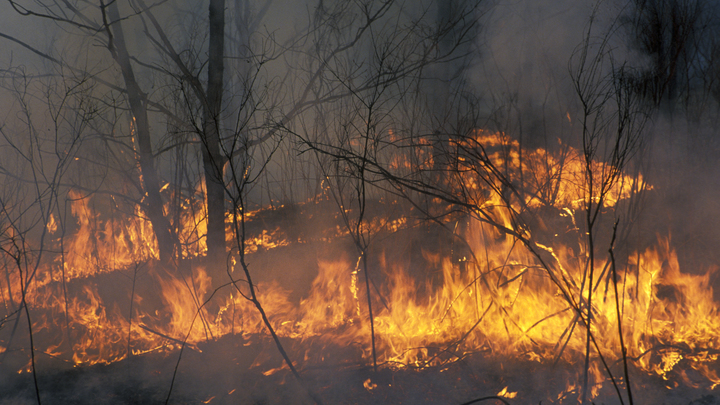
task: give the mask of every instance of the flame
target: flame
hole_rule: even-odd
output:
[[[283,246],[287,246],[291,243],[285,239],[282,231],[278,228],[270,231],[263,229],[261,234],[255,237],[252,237],[246,240],[246,245],[245,250],[246,254],[254,253],[261,249],[267,249],[267,250]]]
[[[467,242],[459,257],[427,245],[421,255],[433,277],[416,277],[416,270],[394,257],[391,249],[375,248],[376,259],[366,275],[355,252],[318,254],[316,276],[306,297],[294,302],[278,281],[257,283],[257,296],[278,335],[305,345],[306,355],[299,367],[321,357],[306,353],[330,344],[359,348],[357,361],[368,362],[372,357],[366,276],[376,283],[370,291],[378,363],[383,367],[414,369],[444,366],[476,353],[540,363],[563,361],[573,365],[586,354],[587,335],[582,322],[590,300],[587,283],[594,285],[590,331],[607,363],[619,362],[622,351],[617,323],[621,323],[627,355],[636,368],[670,381],[690,368],[705,378],[703,385],[714,389],[720,382],[716,369],[720,347],[720,319],[710,280],[716,267],[699,276],[682,272],[669,237],[659,237],[656,245],[629,255],[627,265],[612,276],[610,258],[596,257],[593,280],[587,280],[587,247],[575,218],[588,203],[614,207],[641,190],[652,189],[641,177],[620,173],[612,187],[602,191],[589,190],[583,179],[588,170],[581,153],[563,144],[555,154],[542,149],[524,151],[517,142],[478,130],[472,139],[456,146],[468,150],[482,146],[490,163],[504,168],[508,182],[522,185],[522,192],[510,207],[496,195],[483,195],[477,199],[498,224],[515,230],[511,209],[553,207],[564,234],[528,245],[474,217],[454,217],[456,236]],[[105,364],[153,351],[170,351],[185,345],[199,351],[199,344],[232,334],[247,339],[269,334],[252,301],[246,280],[236,279],[221,294],[215,291],[222,275],[195,263],[175,271],[149,266],[147,282],[158,287],[157,294],[128,293],[123,304],[104,302],[97,285],[82,280],[134,269],[135,278],[142,263],[155,263],[159,252],[150,223],[137,207],[127,215],[102,215],[93,210],[93,198],[76,191],[69,192],[75,225],[63,242],[64,253],[47,261],[27,291],[29,305],[36,313],[34,331],[47,342],[41,352],[80,365]],[[200,185],[183,203],[175,228],[181,244],[180,259],[191,259],[205,254],[207,226]],[[296,244],[281,227],[265,228],[247,238],[245,255]],[[390,168],[435,167],[435,160],[425,140],[411,157],[393,156]],[[408,217],[372,217],[365,224],[372,233],[392,234],[414,226]],[[9,271],[0,288],[3,300],[17,307],[20,300],[20,277]],[[608,381],[595,350],[589,371],[591,397],[596,397]],[[471,171],[460,170],[460,180],[465,188],[481,195],[482,187]],[[614,169],[605,163],[593,162],[589,170],[598,178],[607,178]],[[271,367],[259,357],[252,365],[268,376],[288,367]],[[347,237],[348,232],[338,225],[329,225],[328,240]],[[581,389],[574,380],[556,397],[560,401]],[[268,208],[241,213],[248,222],[271,212]],[[46,227],[55,236],[57,221],[51,214]],[[369,378],[362,384],[368,392],[378,387]],[[497,396],[515,398],[506,385]],[[69,293],[64,284],[72,282],[81,287]],[[173,193],[172,187],[164,186],[164,193]]]
[[[53,215],[52,212],[49,216],[46,227],[48,232],[53,235],[57,230],[58,225],[55,219],[54,213]]]
[[[139,207],[135,207],[134,214],[137,220],[127,220],[119,218],[104,219],[95,214],[89,205],[91,199],[75,191],[70,190],[68,198],[72,201],[71,210],[78,227],[74,235],[67,243],[67,253],[62,257],[63,261],[61,265],[65,268],[65,277],[72,279],[92,276],[97,274],[126,268],[136,263],[157,259],[159,254],[151,223],[144,218]]]
[[[503,397],[511,399],[516,397],[517,396],[517,392],[510,392],[509,393],[508,388],[506,385],[506,387],[502,389],[498,394],[497,392],[497,396]]]
[[[364,388],[368,391],[371,391],[377,388],[377,384],[373,383],[372,382],[370,378],[367,378],[363,383]]]
[[[553,154],[541,148],[533,150],[522,150],[522,161],[519,142],[508,138],[503,133],[488,133],[478,129],[472,137],[462,140],[462,146],[466,148],[476,148],[481,145],[487,152],[488,159],[498,168],[509,168],[506,174],[507,180],[514,184],[521,184],[525,195],[524,204],[531,207],[551,206],[562,209],[583,209],[586,203],[584,196],[592,194],[590,200],[594,203],[599,203],[602,196],[604,207],[614,207],[621,200],[631,197],[634,191],[653,188],[645,183],[641,174],[634,177],[621,173],[617,179],[608,190],[601,190],[596,187],[589,191],[586,180],[587,165],[584,156],[580,151],[559,142],[559,152]],[[595,182],[608,178],[613,172],[612,166],[601,162],[591,162],[590,169]]]

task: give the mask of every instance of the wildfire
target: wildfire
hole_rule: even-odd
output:
[[[613,273],[610,257],[596,258],[592,281],[585,265],[588,253],[583,234],[575,223],[576,211],[584,208],[589,192],[581,179],[587,174],[581,154],[567,146],[555,154],[540,149],[524,152],[521,160],[519,143],[503,141],[501,135],[478,132],[474,141],[486,149],[488,158],[498,167],[515,167],[506,173],[510,182],[524,181],[524,205],[531,207],[549,206],[556,209],[557,221],[566,227],[563,235],[546,243],[526,244],[474,217],[454,217],[457,239],[465,242],[462,259],[427,244],[421,256],[433,277],[423,280],[388,248],[374,247],[375,260],[369,274],[375,284],[371,292],[373,323],[371,332],[363,272],[352,253],[320,255],[309,293],[295,303],[278,283],[258,283],[258,297],[278,335],[318,349],[318,342],[360,347],[361,361],[370,360],[372,332],[379,365],[391,368],[441,367],[476,353],[539,363],[563,361],[576,364],[586,353],[588,342],[582,314],[592,313],[590,329],[596,346],[590,375],[594,396],[608,379],[599,362],[600,354],[611,365],[621,361],[622,352],[618,324],[622,325],[625,350],[633,366],[668,380],[678,367],[693,369],[705,378],[703,384],[714,389],[720,382],[716,369],[720,345],[720,318],[710,282],[711,272],[696,276],[682,273],[669,238],[659,238],[657,245],[629,255],[627,265]],[[92,199],[72,190],[74,228],[62,242],[54,216],[46,226],[64,252],[46,263],[28,289],[28,302],[34,313],[34,331],[46,341],[42,353],[81,365],[115,362],[131,355],[176,349],[184,345],[199,351],[197,344],[233,334],[247,339],[268,334],[260,314],[247,298],[249,291],[245,280],[235,279],[225,294],[215,294],[224,274],[197,264],[172,272],[162,269],[148,270],[144,277],[160,289],[154,296],[135,288],[142,264],[157,260],[158,252],[149,222],[137,211],[121,218],[103,218],[92,209]],[[205,215],[203,205],[188,200],[178,232],[182,245],[181,258],[188,259],[204,254]],[[65,283],[122,271],[133,289],[114,303],[105,303],[94,283],[83,283],[69,295]],[[649,190],[642,177],[622,173],[604,196],[604,206],[614,207],[640,190]],[[298,244],[278,227],[247,237],[247,255]],[[404,218],[370,218],[368,228],[391,235],[406,230],[413,222]],[[18,307],[20,281],[12,272],[0,289],[7,308]],[[600,179],[612,170],[605,163],[592,163],[591,172]],[[511,229],[515,225],[500,207],[494,211],[499,222]],[[497,396],[513,399],[517,393],[505,387]],[[486,205],[502,207],[504,203],[486,196]],[[369,379],[362,383],[367,392],[379,387]],[[590,298],[586,285],[593,285],[592,307],[588,310]],[[286,369],[282,366],[262,372],[267,375]],[[348,233],[332,231],[337,240]],[[406,164],[396,158],[392,164],[400,167]],[[601,196],[592,194],[591,201],[597,204]],[[466,179],[470,188],[480,185]],[[578,388],[568,385],[565,394]],[[268,367],[256,360],[254,367]],[[308,355],[299,366],[310,362]]]
[[[587,163],[582,153],[574,148],[559,143],[557,153],[550,153],[543,149],[521,150],[519,142],[508,138],[502,134],[492,134],[477,130],[471,142],[464,140],[465,146],[471,148],[480,145],[484,148],[490,161],[498,168],[507,168],[507,179],[514,184],[520,185],[524,194],[524,204],[531,207],[551,206],[562,209],[582,209],[587,203],[584,196],[591,195],[585,177],[588,171]],[[619,201],[630,198],[636,191],[653,189],[644,181],[641,173],[634,177],[621,172],[608,190],[602,190],[596,187],[592,191],[591,201],[597,204],[601,198],[600,193],[602,191],[603,204],[607,207],[615,207]],[[613,167],[602,162],[591,162],[589,170],[596,184],[612,175]]]

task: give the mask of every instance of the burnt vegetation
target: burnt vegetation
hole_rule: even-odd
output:
[[[189,1],[7,1],[1,8],[7,28],[1,27],[0,108],[0,403],[503,403],[716,403],[720,346],[716,284],[719,198],[720,9],[709,0],[637,0],[571,5],[556,13],[519,10],[500,2],[472,0],[294,2],[238,0]],[[528,23],[524,52],[506,56],[514,17]],[[548,34],[560,22],[565,30],[558,38]]]

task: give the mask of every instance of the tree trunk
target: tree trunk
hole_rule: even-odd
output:
[[[208,260],[213,265],[224,265],[226,253],[225,230],[225,215],[223,169],[225,158],[221,153],[220,138],[220,114],[222,102],[224,60],[224,52],[225,0],[211,0],[209,8],[209,46],[208,79],[203,121],[203,160],[207,198],[208,222],[207,232]]]
[[[176,240],[170,224],[164,213],[158,176],[155,169],[145,95],[141,90],[135,78],[126,45],[116,2],[111,2],[107,9],[112,25],[112,29],[108,28],[109,42],[109,49],[114,59],[121,69],[126,88],[129,105],[134,121],[134,136],[137,142],[137,151],[145,194],[145,204],[143,208],[151,223],[158,243],[160,260],[164,263],[168,263],[172,261],[176,244]]]

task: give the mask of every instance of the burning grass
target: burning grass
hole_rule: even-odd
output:
[[[453,210],[436,223],[426,223],[418,210],[383,198],[370,204],[366,221],[373,238],[367,251],[369,283],[365,289],[360,260],[347,228],[328,199],[247,213],[246,260],[256,278],[258,299],[294,364],[312,390],[331,403],[464,403],[478,398],[503,396],[514,403],[575,403],[580,395],[584,356],[588,353],[590,397],[597,402],[614,402],[626,383],[622,367],[628,363],[633,389],[660,401],[681,395],[705,396],[719,384],[720,325],[711,282],[715,267],[693,274],[683,273],[669,237],[660,237],[652,244],[617,250],[617,257],[598,254],[589,273],[589,245],[581,225],[583,213],[572,193],[583,194],[571,162],[580,156],[566,148],[562,172],[544,150],[526,155],[527,171],[535,174],[521,203],[533,213],[532,245],[488,222]],[[247,297],[250,293],[235,260],[230,260],[228,269],[209,266],[201,257],[203,226],[197,215],[187,215],[183,248],[179,267],[160,266],[147,221],[140,216],[120,219],[104,218],[90,209],[89,199],[72,193],[76,225],[71,235],[60,237],[52,225],[53,249],[72,248],[61,255],[46,258],[24,294],[30,309],[41,381],[57,399],[77,400],[54,381],[66,379],[86,393],[83,376],[120,375],[121,379],[133,369],[142,370],[126,382],[142,387],[137,395],[157,400],[178,369],[174,403],[235,402],[305,403],[307,399],[272,345],[261,315]],[[18,331],[19,274],[8,270],[1,288],[7,314],[0,332],[0,359],[4,373],[21,373],[7,383],[8,392],[23,398],[20,381],[30,365]],[[609,189],[604,215],[611,216],[634,194],[655,192],[623,173],[616,188]],[[502,201],[483,200],[495,222],[509,229],[516,226]],[[106,403],[129,401],[122,383],[113,385]],[[597,243],[610,248],[611,227],[598,229]],[[374,344],[380,371],[369,369]],[[554,195],[540,193],[540,183],[556,191]],[[368,291],[373,310],[372,330],[368,305]],[[601,173],[609,169],[599,164],[590,168]],[[586,335],[589,312],[591,339]],[[541,160],[548,170],[538,170]]]
[[[463,404],[480,398],[501,397],[511,404],[546,404],[577,403],[580,394],[578,386],[567,387],[567,382],[576,378],[577,365],[560,362],[555,365],[533,361],[502,358],[488,353],[476,353],[442,367],[430,367],[420,370],[384,368],[377,372],[365,364],[341,363],[336,360],[357,355],[353,348],[334,345],[325,348],[325,358],[301,369],[306,382],[326,403],[339,404]],[[227,336],[199,344],[197,349],[185,353],[179,367],[170,404],[258,404],[312,404],[305,390],[282,365],[282,361],[271,341],[259,336],[246,340],[238,336]],[[51,403],[100,404],[161,403],[165,401],[178,356],[155,353],[149,353],[106,365],[80,367],[44,362],[40,377],[43,399]],[[711,405],[720,403],[720,399],[712,390],[693,388],[685,384],[674,386],[658,376],[648,375],[633,367],[634,383],[643,388],[643,403]],[[0,403],[17,404],[34,403],[34,396],[24,375],[3,372],[3,399]],[[595,403],[618,404],[614,391],[609,387],[603,387],[595,399]],[[301,359],[304,344],[285,339],[291,356]],[[487,399],[478,403],[501,405],[499,400]],[[693,371],[685,371],[686,377],[693,378]],[[264,367],[252,366],[260,361]],[[671,378],[682,377],[679,373]]]

